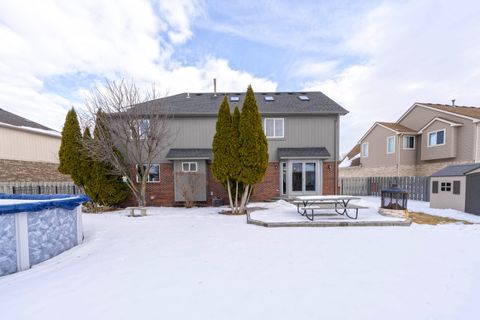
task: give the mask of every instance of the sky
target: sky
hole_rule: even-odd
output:
[[[0,107],[60,131],[66,114],[72,106],[81,109],[90,90],[106,80],[130,79],[142,85],[153,84],[162,95],[213,90],[213,78],[217,79],[218,91],[244,91],[250,83],[256,91],[321,91],[349,110],[349,114],[341,119],[341,152],[347,152],[375,121],[394,121],[415,102],[449,103],[455,98],[457,105],[480,106],[480,2],[472,0],[362,1],[280,1],[122,0],[43,1],[0,0]]]

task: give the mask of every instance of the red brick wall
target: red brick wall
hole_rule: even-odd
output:
[[[147,182],[147,194],[146,198],[148,206],[172,206],[174,203],[174,185],[173,164],[167,163],[161,163],[160,166],[160,182]],[[133,206],[137,205],[135,198],[133,196],[129,196],[129,197],[123,204],[123,206]]]
[[[251,200],[255,201],[259,201],[268,200],[279,196],[280,192],[279,183],[279,162],[270,162],[264,177],[262,181],[254,186],[254,188]]]
[[[252,200],[259,201],[268,200],[279,196],[279,165],[276,161],[271,163],[270,162],[262,182],[255,185],[253,194],[252,195]],[[228,195],[226,191],[220,183],[216,180],[211,172],[211,166],[207,165],[208,173],[207,183],[208,197],[207,202],[211,203],[212,196],[210,195],[212,190],[214,196],[223,199],[224,204],[228,204]]]
[[[323,194],[326,195],[333,195],[334,193],[335,188],[334,173],[334,162],[323,162],[322,182],[322,186]],[[338,191],[337,189],[337,193],[338,195]]]

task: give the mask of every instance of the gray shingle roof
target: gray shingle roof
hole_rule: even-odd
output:
[[[259,92],[255,93],[255,98],[261,114],[305,114],[337,114],[344,115],[349,112],[321,92],[317,91],[315,92],[272,92],[274,93]],[[216,115],[224,96],[227,95],[231,109],[238,105],[241,109],[245,97],[245,93],[219,93],[215,96],[211,93],[184,93],[154,100],[137,105],[136,108],[142,109],[147,108],[156,108],[167,111],[171,114],[176,115]],[[303,101],[299,99],[299,95],[305,95],[309,97],[309,101]],[[266,96],[272,96],[275,101],[265,101]],[[239,97],[238,102],[230,101],[230,97]]]
[[[431,175],[433,177],[438,177],[457,176],[461,176],[467,174],[467,173],[477,169],[480,169],[480,163],[474,163],[474,164],[452,165],[446,167],[436,172]]]
[[[317,147],[319,148],[278,148],[278,151],[277,149],[279,159],[292,158],[302,157],[303,158],[325,158],[330,157],[330,154],[326,148],[322,147]]]
[[[166,156],[166,158],[171,160],[178,159],[206,159],[211,160],[212,158],[212,149],[190,148],[186,148],[184,149],[170,149]]]
[[[29,127],[39,129],[54,131],[54,130],[32,121],[14,114],[5,110],[0,108],[0,122],[14,126],[23,127]]]

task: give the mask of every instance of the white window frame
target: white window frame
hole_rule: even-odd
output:
[[[429,131],[427,134],[427,147],[433,147],[442,146],[446,144],[446,129],[439,129],[441,130]],[[437,134],[438,132],[442,132],[443,130],[443,143],[441,144],[430,144],[430,135],[433,134]]]
[[[369,151],[369,143],[367,142],[363,143],[362,142],[361,149],[361,157],[366,158],[368,157]],[[366,150],[366,152],[364,151]],[[366,146],[366,149],[365,148]]]
[[[149,119],[136,119],[138,120],[134,120],[134,128],[139,136],[140,141],[141,140],[145,140],[148,136],[149,127],[150,127]],[[142,133],[140,133],[140,124],[143,122],[147,122],[147,128],[146,132]],[[134,131],[130,130],[130,138],[133,139],[133,132]]]
[[[416,141],[415,136],[411,135],[406,135],[404,136],[403,137],[403,149],[406,150],[413,150],[415,149]],[[413,146],[412,148],[406,147],[406,142],[408,138],[413,138]]]
[[[387,136],[386,143],[386,153],[389,154],[393,154],[395,153],[396,145],[396,136],[389,136],[388,138]],[[389,140],[392,139],[393,137],[393,151],[389,152]]]
[[[150,169],[155,166],[159,167],[158,168],[158,181],[154,181],[150,180],[149,176],[147,176],[147,183],[159,183],[161,179],[161,177],[160,164],[151,164],[151,165]],[[140,181],[138,173],[138,165],[136,165],[136,182],[139,183]],[[143,165],[146,166],[146,164]]]
[[[264,130],[265,136],[269,139],[279,139],[284,138],[285,134],[285,119],[283,118],[264,118]],[[267,133],[267,120],[273,120],[273,136],[268,136]],[[276,122],[277,120],[281,120],[282,126],[282,134],[281,136],[277,136],[275,135],[276,129]]]
[[[193,172],[197,172],[198,170],[198,163],[196,162],[182,162],[181,164],[181,168],[182,172],[189,173]],[[188,170],[184,170],[184,165],[188,165]],[[192,170],[192,165],[195,165],[195,170]]]

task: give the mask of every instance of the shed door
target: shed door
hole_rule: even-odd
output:
[[[465,211],[473,214],[480,215],[480,197],[477,195],[480,195],[480,172],[475,174],[467,175],[466,180],[466,196]]]

